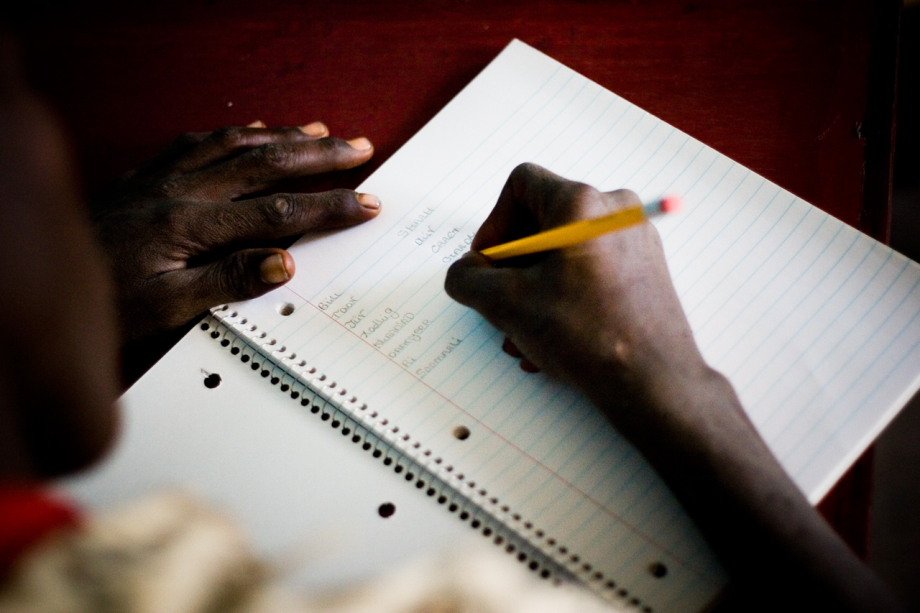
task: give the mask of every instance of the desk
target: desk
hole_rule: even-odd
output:
[[[752,2],[717,0],[640,2],[521,0],[417,0],[295,3],[272,0],[250,5],[237,1],[162,2],[152,7],[110,6],[50,11],[41,3],[21,19],[30,73],[36,86],[54,103],[69,127],[90,193],[183,132],[246,124],[259,118],[270,125],[299,125],[321,118],[338,137],[369,136],[378,154],[369,165],[330,178],[300,183],[301,188],[354,187],[422,126],[514,37],[520,38],[810,202],[883,241],[888,239],[894,96],[900,2],[783,0]],[[819,507],[857,552],[865,556],[871,472],[871,450]]]

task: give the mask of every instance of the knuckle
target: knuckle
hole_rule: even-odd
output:
[[[276,130],[279,135],[287,137],[293,140],[301,140],[307,136],[300,128],[294,127],[283,127]]]
[[[567,182],[560,193],[563,202],[568,203],[569,208],[576,217],[591,216],[597,215],[604,211],[608,210],[607,202],[602,193],[592,186],[578,182]]]
[[[184,190],[185,182],[181,176],[177,175],[171,175],[155,180],[152,186],[153,196],[166,199],[170,199],[178,196],[182,194]]]
[[[155,223],[156,233],[166,237],[170,237],[174,240],[186,235],[187,228],[186,210],[181,204],[169,202],[165,203],[158,207],[155,213]]]
[[[354,192],[350,190],[338,189],[310,195],[300,203],[298,213],[300,221],[305,225],[316,227],[335,225],[348,219],[350,209],[347,205],[350,199],[354,199]]]
[[[348,205],[356,201],[355,191],[346,189],[337,189],[317,194],[316,201],[316,212],[319,219],[326,222],[336,222],[346,220],[351,218],[351,214],[355,209]]]
[[[351,203],[356,201],[357,196],[355,191],[347,189],[334,189],[323,193],[322,195],[325,202],[325,206],[340,210],[345,208]]]
[[[216,130],[211,134],[211,139],[223,147],[230,149],[238,147],[244,144],[245,140],[244,134],[241,128],[232,126],[228,127],[223,127]]]
[[[293,232],[301,232],[311,229],[334,225],[348,219],[349,207],[344,206],[350,194],[354,194],[349,190],[333,190],[333,191],[314,194],[298,194],[280,193],[263,199],[261,207],[265,222],[272,227],[288,227]]]
[[[512,171],[509,181],[516,195],[520,197],[533,193],[551,193],[557,191],[560,185],[564,186],[570,182],[556,175],[538,164],[527,162],[519,165]]]
[[[527,186],[531,184],[537,176],[540,166],[529,162],[525,162],[515,167],[510,174],[508,181],[516,194],[521,195],[526,191]]]
[[[260,164],[270,168],[281,170],[285,170],[289,168],[293,165],[293,156],[291,151],[288,147],[275,143],[271,143],[258,147],[256,155]]]
[[[280,193],[272,196],[265,200],[263,205],[266,216],[269,223],[274,224],[286,225],[297,221],[301,216],[301,207],[299,202],[294,195],[286,193]]]
[[[600,196],[600,192],[595,188],[587,184],[578,182],[572,182],[568,184],[566,189],[568,197],[577,200],[594,200]]]
[[[608,193],[613,197],[615,203],[622,206],[629,206],[639,204],[641,203],[638,194],[631,190],[627,189],[618,189]]]
[[[175,139],[174,144],[181,146],[191,146],[199,143],[203,140],[200,133],[187,132],[180,135]]]
[[[542,168],[538,165],[531,162],[524,162],[515,167],[512,171],[511,177],[517,179],[526,179],[536,174]]]
[[[321,155],[330,155],[343,150],[343,145],[349,147],[341,139],[335,138],[322,138],[312,142],[312,145],[318,150]]]

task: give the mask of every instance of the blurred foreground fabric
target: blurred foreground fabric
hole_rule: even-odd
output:
[[[383,613],[592,613],[612,610],[592,595],[569,586],[554,586],[543,582],[492,547],[459,552],[450,552],[435,559],[421,560],[388,573],[368,585],[342,586],[323,594],[296,594],[285,588],[281,580],[286,569],[298,561],[272,562],[256,558],[240,528],[232,519],[183,493],[164,493],[87,520],[79,527],[66,527],[44,539],[21,558],[0,590],[0,613]],[[322,560],[300,560],[316,564]]]

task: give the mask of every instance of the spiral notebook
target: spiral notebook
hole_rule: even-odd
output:
[[[578,393],[539,374],[526,374],[501,349],[502,335],[475,313],[450,300],[443,291],[444,272],[466,251],[513,167],[526,160],[603,189],[631,188],[646,202],[666,194],[681,194],[686,211],[656,220],[677,290],[706,360],[730,378],[757,429],[811,501],[818,501],[913,394],[920,381],[920,267],[522,42],[513,41],[484,71],[358,189],[380,196],[385,208],[376,220],[346,231],[302,238],[291,250],[300,272],[288,285],[254,301],[220,306],[193,332],[233,358],[220,377],[251,378],[303,420],[316,422],[341,434],[339,446],[373,460],[382,475],[397,476],[417,498],[501,548],[543,578],[581,582],[607,600],[641,611],[703,611],[725,585],[725,574],[691,521],[651,467]],[[221,382],[202,369],[204,386]]]

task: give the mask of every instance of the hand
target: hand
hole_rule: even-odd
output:
[[[318,194],[277,194],[245,198],[269,189],[284,179],[350,168],[365,163],[373,154],[373,147],[365,137],[348,141],[329,137],[327,127],[317,122],[301,128],[266,128],[260,121],[243,128],[224,128],[211,133],[185,134],[150,161],[125,176],[101,201],[94,203],[94,225],[115,280],[119,320],[125,340],[132,340],[181,326],[212,305],[259,296],[288,281],[294,274],[294,259],[283,249],[265,245],[286,237],[362,223],[376,216],[381,206],[377,197],[342,189]]]
[[[601,396],[606,404],[614,397],[626,399],[661,378],[679,372],[695,375],[709,371],[698,351],[669,276],[660,240],[653,225],[646,223],[618,232],[607,234],[576,246],[519,259],[518,265],[497,267],[475,251],[577,220],[599,217],[620,208],[640,204],[636,194],[625,190],[603,193],[583,184],[565,180],[538,166],[525,164],[512,171],[495,207],[475,237],[471,253],[454,264],[448,272],[446,290],[453,298],[481,312],[490,322],[507,335],[506,352],[526,356],[525,371],[531,363],[555,377],[579,387],[598,401]]]
[[[521,259],[499,268],[474,251],[577,220],[599,217],[621,207],[640,204],[635,194],[624,190],[606,193],[563,179],[535,165],[521,165],[512,172],[493,211],[474,238],[471,253],[452,265],[446,278],[446,291],[458,301],[476,309],[507,336],[506,351],[518,352],[547,373],[581,388],[648,460],[674,492],[723,563],[732,581],[725,605],[747,611],[798,610],[898,611],[900,606],[811,507],[756,433],[727,380],[707,366],[699,353],[669,277],[659,237],[648,222],[574,246]]]

